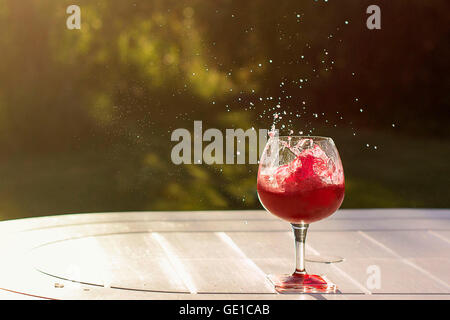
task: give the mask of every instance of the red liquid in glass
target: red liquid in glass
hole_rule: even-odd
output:
[[[312,151],[308,150],[300,155],[288,165],[280,166],[274,173],[265,175],[259,172],[257,188],[260,201],[267,211],[291,223],[304,223],[308,224],[325,218],[334,213],[340,206],[344,197],[344,181],[342,172],[336,177],[335,167],[329,164],[328,159],[319,148]],[[315,156],[320,153],[315,152],[318,149],[322,156]]]

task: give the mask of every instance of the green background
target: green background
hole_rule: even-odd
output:
[[[173,165],[170,160],[170,152],[175,143],[170,141],[171,132],[177,128],[193,129],[193,120],[202,120],[204,130],[211,128],[269,128],[273,119],[271,108],[280,102],[287,114],[279,124],[286,130],[333,137],[341,154],[346,176],[346,196],[342,208],[427,207],[448,208],[449,110],[449,1],[335,1],[184,1],[176,0],[128,1],[124,0],[74,1],[41,0],[37,1],[0,0],[0,219],[80,212],[138,210],[178,210],[261,209],[256,193],[257,165]],[[72,3],[81,7],[81,30],[68,30],[66,9]],[[377,3],[381,9],[381,30],[368,30],[366,8]]]

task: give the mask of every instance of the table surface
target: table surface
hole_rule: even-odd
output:
[[[262,211],[133,212],[76,214],[14,220],[0,222],[0,299],[450,299],[450,210],[422,209],[371,209],[367,210],[340,210],[330,218],[310,225],[307,238],[307,255],[332,255],[345,257],[343,262],[330,264],[306,262],[308,273],[323,274],[338,286],[340,294],[277,294],[265,275],[292,272],[294,264],[294,245],[290,225]]]

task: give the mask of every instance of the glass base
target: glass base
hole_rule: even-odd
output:
[[[337,289],[336,285],[327,279],[323,276],[315,275],[303,274],[293,273],[295,274],[272,275],[268,275],[269,280],[274,284],[275,290],[279,293],[336,293]]]
[[[344,258],[339,256],[319,255],[307,255],[305,258],[306,261],[311,262],[320,263],[324,263],[328,264],[335,263],[343,262],[344,260]]]

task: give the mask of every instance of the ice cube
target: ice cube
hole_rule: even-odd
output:
[[[279,167],[278,167],[275,172],[275,179],[278,186],[280,188],[284,190],[285,189],[284,187],[286,183],[289,183],[289,181],[285,181],[292,175],[293,172],[289,166],[290,165],[283,165]]]
[[[314,147],[303,150],[297,158],[288,165],[290,176],[286,177],[288,171],[284,172],[285,177],[283,177],[282,186],[284,190],[302,189],[306,189],[319,187],[320,185],[333,183],[332,177],[336,167],[333,162],[318,145],[314,145]]]
[[[305,150],[308,149],[312,148],[314,146],[314,142],[313,141],[311,138],[305,138],[300,140],[295,147],[301,149]]]
[[[292,157],[293,153],[290,152],[289,159],[294,158],[289,163],[276,168],[269,166],[270,170],[263,172],[271,178],[264,178],[264,184],[269,187],[281,192],[285,191],[290,192],[301,191],[305,191],[321,187],[325,184],[337,183],[341,175],[335,164],[318,145],[314,145],[314,147],[305,149],[295,158]]]

